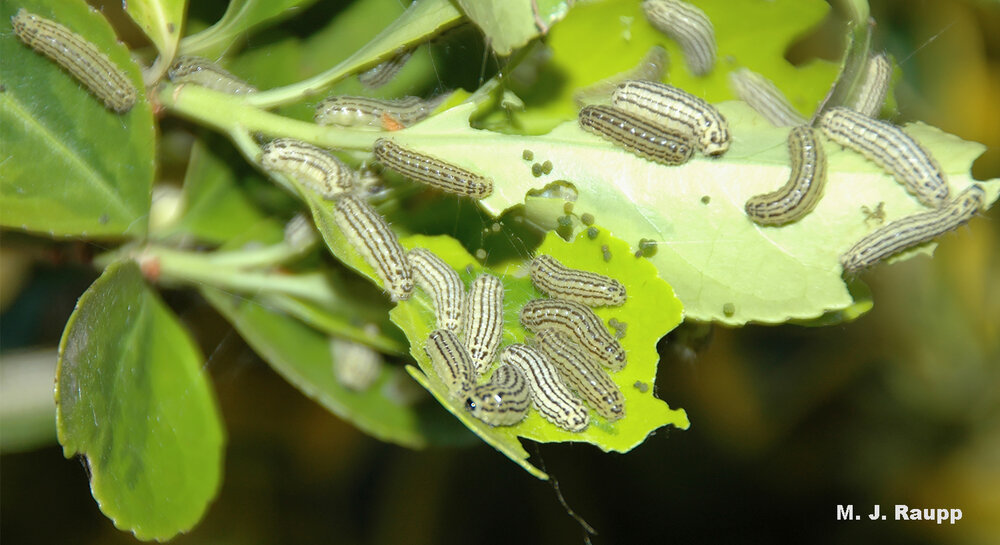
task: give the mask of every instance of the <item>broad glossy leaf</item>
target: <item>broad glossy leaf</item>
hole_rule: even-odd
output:
[[[140,236],[145,232],[154,168],[154,133],[151,109],[144,95],[141,75],[125,47],[119,43],[104,17],[81,1],[29,0],[0,3],[0,24],[7,26],[0,34],[0,78],[3,90],[0,94],[0,114],[5,160],[0,161],[0,200],[3,210],[2,225],[57,236]],[[21,43],[9,29],[10,17],[22,7],[33,13],[54,20],[94,43],[125,71],[139,91],[139,101],[123,116],[112,112],[55,63]]]
[[[529,107],[515,117],[522,131],[533,133],[545,132],[560,122],[575,118],[577,108],[572,95],[580,89],[603,79],[633,68],[652,46],[661,44],[669,53],[669,66],[665,81],[714,102],[735,98],[728,85],[728,72],[741,67],[749,68],[771,79],[803,114],[810,115],[828,90],[837,73],[837,64],[824,61],[812,61],[797,68],[784,59],[785,51],[795,40],[820,22],[830,8],[827,2],[820,0],[702,0],[694,2],[713,22],[718,48],[716,68],[704,77],[696,77],[689,72],[680,48],[673,40],[650,25],[643,15],[639,0],[607,0],[576,5],[562,22],[554,26],[546,43],[552,50],[552,57],[538,68],[537,82],[528,87],[515,89]]]
[[[548,0],[539,1],[525,0],[456,0],[462,11],[486,34],[486,40],[497,54],[505,56],[510,54],[514,48],[522,47],[537,36],[545,34],[550,27],[564,17],[573,2],[569,0],[560,1]]]
[[[729,152],[717,160],[699,156],[682,166],[668,167],[645,160],[579,128],[575,122],[565,123],[543,137],[513,136],[468,128],[464,117],[471,113],[471,106],[458,107],[393,135],[396,142],[492,177],[496,188],[492,196],[480,202],[493,216],[525,202],[526,193],[556,181],[572,185],[578,195],[573,214],[591,213],[611,233],[636,247],[642,238],[656,242],[657,252],[650,260],[679,295],[688,317],[739,325],[750,321],[776,323],[794,319],[810,319],[848,307],[853,301],[842,280],[839,256],[878,224],[866,220],[862,207],[873,209],[883,202],[886,222],[926,210],[886,173],[860,156],[824,139],[828,160],[828,179],[825,195],[814,211],[801,221],[781,227],[761,227],[748,220],[742,208],[750,196],[775,189],[788,180],[789,160],[786,143],[788,129],[774,128],[741,102],[727,102],[717,105],[729,121],[734,140]],[[969,174],[971,162],[985,150],[983,145],[967,141],[917,122],[905,129],[938,159],[955,195],[974,181]],[[550,175],[536,177],[531,174],[531,164],[549,160],[554,165]],[[991,203],[1000,192],[1000,180],[981,182]],[[534,161],[522,160],[524,149],[534,151]]]
[[[161,59],[173,59],[177,49],[183,24],[187,0],[128,0],[124,5],[126,12],[145,33],[157,48]]]
[[[231,0],[226,11],[221,20],[211,27],[195,35],[186,37],[182,42],[181,49],[184,54],[197,55],[216,58],[226,52],[234,45],[239,43],[255,28],[267,22],[276,21],[297,15],[313,4],[317,0]]]
[[[446,388],[436,375],[423,348],[427,335],[436,328],[433,306],[428,295],[419,290],[410,300],[402,302],[390,312],[393,322],[400,326],[410,339],[411,353],[422,371],[410,370],[446,408],[482,439],[538,478],[546,478],[545,474],[527,461],[528,455],[517,438],[524,438],[539,442],[588,442],[606,451],[626,452],[643,442],[649,433],[662,426],[672,425],[685,430],[689,425],[685,411],[671,408],[655,397],[653,385],[659,358],[656,349],[656,342],[682,320],[681,306],[668,285],[658,277],[656,269],[644,259],[634,257],[626,243],[612,237],[603,228],[594,240],[582,233],[570,244],[551,232],[536,252],[552,255],[568,266],[610,275],[623,283],[629,294],[628,301],[621,307],[594,309],[598,316],[605,322],[612,318],[627,324],[627,334],[620,340],[628,355],[628,362],[624,370],[611,375],[626,397],[626,416],[616,422],[609,422],[591,411],[591,424],[584,432],[570,433],[547,422],[534,410],[518,425],[506,427],[491,427],[472,417],[461,404],[449,399]],[[404,246],[428,248],[457,270],[467,284],[480,272],[489,272],[501,278],[505,286],[503,346],[523,341],[531,336],[519,323],[518,313],[526,301],[544,296],[533,287],[523,263],[518,261],[506,267],[491,270],[483,268],[453,238],[415,235],[403,239]],[[611,256],[610,261],[605,261],[603,247],[607,247]]]
[[[88,463],[92,492],[102,511],[122,530],[132,531],[140,540],[165,540],[191,528],[200,519],[220,487],[224,436],[219,411],[200,355],[188,332],[144,281],[137,265],[131,261],[113,263],[80,299],[63,335],[57,372],[56,391],[58,437],[66,456],[83,455]]]
[[[467,441],[468,434],[433,403],[407,404],[394,400],[390,392],[393,381],[409,378],[396,376],[403,372],[401,368],[385,365],[377,381],[368,390],[360,392],[347,389],[336,380],[333,370],[329,335],[308,326],[256,298],[246,298],[206,287],[201,291],[211,304],[229,320],[251,347],[291,384],[335,414],[376,438],[410,447],[417,448],[432,444],[448,444]]]

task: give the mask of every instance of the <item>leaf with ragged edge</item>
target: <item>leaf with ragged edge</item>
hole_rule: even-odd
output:
[[[140,539],[166,540],[194,526],[202,516],[220,485],[224,437],[221,419],[199,352],[190,336],[167,307],[145,283],[137,265],[132,261],[113,263],[81,297],[62,337],[56,380],[57,430],[66,457],[80,454],[87,458],[92,492],[102,511],[121,529],[131,531]]]
[[[118,41],[104,17],[84,3],[54,0],[5,1],[0,6],[0,25],[8,25],[0,35],[0,80],[5,91],[0,92],[0,124],[3,128],[3,150],[6,160],[0,161],[0,199],[3,208],[2,225],[57,236],[140,236],[145,233],[154,168],[154,136],[152,112],[143,92],[142,78],[127,49]],[[9,29],[10,18],[21,8],[64,25],[93,43],[124,71],[139,90],[139,99],[130,111],[121,115],[110,111],[55,62],[22,44]]]
[[[554,26],[547,41],[553,57],[540,67],[537,81],[529,88],[514,88],[529,107],[516,115],[517,126],[525,132],[536,134],[547,131],[560,122],[576,117],[573,94],[582,88],[603,79],[633,68],[652,46],[661,45],[667,49],[670,61],[664,81],[685,89],[712,102],[736,98],[728,85],[728,72],[744,66],[773,80],[798,110],[810,115],[828,90],[838,71],[836,63],[815,60],[797,68],[784,59],[785,52],[794,40],[819,23],[831,8],[823,0],[778,0],[767,2],[752,0],[702,0],[693,3],[703,10],[713,23],[718,49],[716,68],[704,77],[696,77],[689,72],[678,44],[650,25],[643,15],[639,0],[607,0],[576,5],[562,22]]]
[[[182,54],[217,58],[248,35],[249,31],[265,23],[276,21],[299,14],[317,0],[231,0],[223,17],[213,26],[199,33],[185,38],[181,43]]]
[[[160,58],[169,61],[176,54],[188,0],[131,0],[124,3],[126,12],[151,40],[158,50]]]
[[[487,42],[497,54],[507,56],[514,49],[525,45],[532,39],[545,33],[548,28],[563,18],[569,10],[572,2],[568,0],[543,0],[539,1],[525,0],[456,0],[465,15],[485,33]]]
[[[397,400],[394,391],[397,381],[410,381],[400,367],[384,365],[378,379],[365,391],[352,391],[340,384],[334,375],[329,335],[300,322],[257,297],[245,298],[211,288],[203,288],[202,293],[211,304],[228,319],[252,348],[280,374],[302,392],[338,416],[352,423],[365,432],[379,439],[414,448],[435,444],[451,444],[468,442],[468,433],[449,419],[432,403],[411,404],[408,400]]]
[[[550,233],[537,250],[541,254],[552,255],[570,267],[588,270],[611,276],[624,284],[629,296],[624,306],[595,309],[596,314],[605,322],[612,318],[627,324],[627,332],[620,342],[627,352],[628,362],[625,369],[611,375],[625,396],[626,417],[611,423],[591,411],[591,425],[581,433],[567,432],[543,419],[537,411],[532,410],[524,421],[514,426],[491,427],[472,417],[461,404],[450,399],[446,388],[437,376],[423,348],[429,333],[436,328],[433,305],[428,295],[418,289],[411,299],[400,303],[390,313],[391,318],[406,334],[410,341],[410,351],[421,370],[410,368],[411,373],[451,412],[478,436],[536,477],[546,478],[545,474],[527,461],[528,455],[519,442],[519,437],[539,442],[588,442],[606,451],[627,452],[644,441],[651,432],[665,425],[686,429],[690,424],[683,409],[673,409],[655,397],[653,387],[658,359],[656,342],[682,320],[682,308],[669,285],[658,277],[656,269],[643,259],[634,257],[625,242],[614,238],[602,229],[594,240],[581,233],[571,244]],[[527,301],[545,296],[533,287],[523,263],[518,262],[500,270],[481,267],[455,240],[445,236],[433,237],[414,235],[401,240],[406,248],[421,247],[428,248],[457,270],[467,286],[478,273],[489,272],[502,280],[505,286],[503,347],[532,337],[519,323],[519,311]],[[610,261],[605,261],[603,249],[606,245],[611,255]]]
[[[731,149],[721,158],[696,157],[683,166],[668,167],[640,158],[568,122],[542,136],[513,136],[468,128],[471,105],[455,108],[391,136],[400,144],[494,178],[495,192],[480,203],[494,217],[524,202],[526,193],[560,179],[576,188],[575,214],[591,213],[610,233],[635,245],[643,238],[657,243],[657,252],[650,260],[673,287],[690,318],[739,325],[749,322],[779,323],[794,319],[812,319],[853,304],[842,279],[839,256],[875,227],[861,210],[884,203],[886,222],[927,210],[887,174],[859,155],[823,138],[828,158],[828,179],[824,197],[810,215],[795,223],[780,227],[760,227],[744,216],[744,202],[751,196],[775,189],[788,179],[790,162],[786,144],[788,129],[774,128],[742,102],[725,102],[717,106],[728,120],[733,137]],[[1000,180],[977,182],[969,174],[970,163],[986,149],[980,144],[967,141],[917,122],[904,128],[938,159],[955,195],[974,182],[984,186],[990,203],[1000,194]],[[521,153],[532,150],[535,162],[552,161],[552,174],[535,177]]]

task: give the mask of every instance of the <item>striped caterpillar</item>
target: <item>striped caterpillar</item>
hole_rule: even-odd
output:
[[[667,129],[631,113],[607,106],[599,105],[591,105],[583,108],[579,113],[578,122],[583,129],[616,143],[632,153],[665,165],[678,165],[687,162],[691,157],[693,150],[692,146],[684,135]]]
[[[483,199],[492,194],[493,188],[492,180],[436,158],[405,148],[388,139],[380,138],[375,142],[374,151],[376,159],[389,169],[400,173],[409,178],[446,192],[477,199]]]
[[[56,62],[80,82],[109,109],[117,113],[124,113],[130,110],[137,100],[138,92],[128,75],[95,45],[63,25],[31,13],[22,8],[11,19],[14,33],[22,42]]]
[[[612,94],[612,102],[615,107],[636,114],[665,127],[691,135],[697,140],[700,149],[705,155],[718,156],[723,154],[728,150],[730,143],[730,133],[727,121],[715,107],[706,101],[679,88],[658,82],[640,81],[628,81],[619,85]]]
[[[243,95],[256,93],[257,89],[209,60],[201,57],[193,56],[182,56],[177,58],[167,71],[168,77],[173,83],[184,83],[196,85],[224,93],[236,95]]]
[[[676,0],[645,0],[641,6],[648,21],[656,28],[678,42],[683,51],[687,65],[694,75],[702,76],[710,72],[714,66],[716,58],[716,44],[713,25],[703,11],[687,2]]]
[[[779,127],[789,126],[794,127],[808,124],[807,120],[790,104],[782,92],[769,80],[763,76],[746,68],[743,68],[729,73],[730,85],[736,95],[769,121],[773,125]]]
[[[559,427],[571,432],[581,432],[589,426],[589,413],[580,400],[568,388],[553,365],[546,356],[536,349],[523,344],[514,344],[505,348],[500,358],[503,363],[517,367],[523,373],[529,386],[533,405],[546,420]]]
[[[821,144],[812,128],[807,126],[800,126],[792,129],[788,137],[788,148],[792,163],[790,176],[786,184],[776,191],[751,197],[745,204],[745,212],[754,222],[764,225],[778,225],[796,221],[811,212],[822,196],[826,178],[826,157]]]
[[[262,148],[261,164],[265,170],[282,173],[294,177],[326,199],[331,200],[342,194],[354,190],[356,174],[346,165],[326,150],[305,142],[289,138],[280,138],[265,144]]]
[[[413,248],[406,255],[411,265],[417,284],[430,294],[433,300],[438,328],[450,330],[456,333],[460,333],[463,323],[463,308],[465,304],[465,286],[456,271],[430,250],[423,248]]]
[[[334,210],[334,219],[348,240],[374,269],[394,302],[409,299],[413,290],[412,269],[403,249],[394,233],[381,215],[364,200],[354,195],[344,194],[336,199]]]
[[[624,304],[626,297],[625,287],[618,281],[599,274],[567,267],[550,255],[537,255],[530,264],[530,274],[533,284],[541,291],[554,298],[573,301],[590,306],[618,306]]]
[[[552,328],[543,328],[538,331],[535,339],[537,347],[555,366],[564,380],[589,404],[602,416],[610,421],[615,421],[625,416],[625,399],[618,387],[598,364],[578,345],[560,331]]]
[[[923,204],[935,209],[948,203],[949,189],[943,173],[934,158],[912,138],[899,128],[889,123],[876,120],[844,107],[835,107],[821,114],[818,124],[826,136],[837,143],[861,154],[887,171]]]
[[[528,329],[536,333],[544,329],[555,329],[570,336],[601,362],[613,371],[620,371],[626,365],[626,353],[617,340],[613,337],[600,319],[590,308],[577,302],[552,299],[534,299],[525,304],[520,313],[520,321]]]
[[[972,185],[945,206],[939,209],[911,215],[892,222],[865,236],[842,255],[840,260],[845,273],[854,274],[875,264],[886,258],[910,248],[927,242],[968,222],[983,206],[985,199],[985,191],[978,185]]]

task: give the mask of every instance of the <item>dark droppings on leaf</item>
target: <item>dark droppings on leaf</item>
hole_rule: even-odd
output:
[[[543,173],[541,165],[537,163],[534,163],[531,168],[531,172],[534,177],[538,177],[542,176]]]
[[[608,245],[602,245],[601,250],[602,250],[603,258],[605,262],[609,262],[612,258],[612,254],[611,253]]]
[[[734,315],[736,309],[734,303],[728,302],[723,305],[723,313],[726,317],[730,317]]]
[[[626,336],[627,328],[627,322],[621,322],[614,318],[611,318],[608,323],[615,331],[615,339],[621,339]]]
[[[531,150],[525,149],[522,153],[522,159],[526,161],[530,161],[533,160],[534,156],[533,152]]]
[[[593,215],[588,213],[584,213],[581,217],[581,222],[588,227],[594,224],[595,219]]]
[[[573,203],[571,202],[565,202],[564,205],[563,209],[564,213],[568,215],[572,213],[573,211]]]
[[[557,217],[557,224],[556,233],[562,238],[567,241],[571,241],[573,228],[572,217],[568,215]]]
[[[710,203],[711,199],[711,197],[707,195],[705,195],[701,197],[701,203],[706,205]]]
[[[641,381],[637,381],[632,385],[641,393],[646,393],[649,389],[649,385]]]
[[[635,257],[651,257],[655,255],[657,250],[657,243],[652,240],[643,238],[639,240],[638,249],[635,253]]]
[[[551,173],[553,168],[553,165],[551,161],[547,160],[541,165],[542,172],[547,175]]]
[[[588,238],[592,240],[597,238],[599,234],[599,230],[595,227],[589,227],[587,231],[587,234]]]
[[[6,87],[4,84],[0,84],[0,93],[6,92]]]

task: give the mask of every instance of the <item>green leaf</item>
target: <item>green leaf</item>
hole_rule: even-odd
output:
[[[211,304],[228,319],[252,348],[289,382],[332,412],[376,438],[414,448],[435,444],[466,443],[468,434],[450,419],[435,405],[426,403],[411,405],[395,401],[387,392],[394,380],[407,379],[399,367],[386,366],[370,389],[361,392],[351,391],[337,381],[333,372],[329,336],[294,319],[256,298],[244,298],[211,288],[203,288],[202,293]]]
[[[550,0],[541,2],[529,0],[456,0],[462,11],[486,34],[486,40],[497,54],[505,56],[510,54],[514,48],[522,47],[532,39],[545,33],[551,25],[565,17],[572,2],[567,0],[560,1]]]
[[[10,18],[20,7],[64,25],[99,47],[125,72],[140,91],[140,99],[130,111],[122,116],[109,111],[76,80],[52,61],[21,43],[8,28],[0,34],[0,78],[4,92],[0,92],[0,116],[6,160],[0,161],[0,204],[3,208],[2,225],[57,236],[140,236],[145,232],[154,168],[154,129],[151,109],[144,97],[142,78],[127,49],[119,43],[104,17],[83,2],[58,0],[4,1],[0,7],[0,24],[9,25]]]
[[[635,247],[642,238],[659,245],[651,261],[677,293],[689,318],[738,325],[751,321],[777,324],[792,319],[809,319],[850,306],[853,301],[842,280],[839,256],[878,225],[868,222],[862,208],[884,203],[886,222],[927,210],[886,173],[860,156],[824,139],[828,160],[828,181],[823,199],[811,214],[796,223],[780,227],[760,227],[746,218],[743,208],[748,197],[780,187],[790,174],[786,142],[788,129],[774,128],[742,102],[726,102],[717,106],[729,122],[733,138],[731,149],[721,158],[696,157],[683,166],[668,167],[645,160],[579,128],[575,122],[565,123],[545,136],[512,136],[468,128],[466,117],[471,114],[472,106],[457,107],[392,136],[400,144],[492,177],[497,190],[480,204],[494,216],[525,202],[526,193],[556,181],[575,187],[574,214],[592,213],[600,224]],[[974,182],[982,184],[991,203],[1000,194],[1000,180],[981,182],[971,179],[970,165],[986,148],[920,123],[907,125],[905,129],[938,159],[955,195]],[[531,173],[532,162],[521,159],[524,149],[533,150],[535,162],[552,161],[552,174],[535,178]],[[899,256],[902,260],[927,249],[923,248]]]
[[[220,486],[224,438],[221,418],[207,377],[202,368],[204,362],[190,336],[154,292],[147,287],[136,263],[129,261],[113,263],[80,299],[61,340],[56,385],[57,422],[58,436],[67,457],[80,454],[88,461],[92,492],[102,511],[121,529],[133,532],[141,540],[165,540],[191,528],[201,517]]]
[[[628,301],[622,307],[594,309],[597,315],[606,321],[612,318],[627,324],[627,334],[620,340],[628,355],[628,363],[623,371],[611,375],[626,397],[626,417],[616,422],[609,422],[591,412],[591,425],[582,433],[570,433],[546,421],[535,411],[531,411],[525,420],[514,426],[493,428],[472,417],[461,404],[450,399],[446,388],[436,375],[423,348],[426,339],[435,326],[433,303],[421,289],[409,300],[401,302],[390,313],[392,320],[405,332],[411,343],[411,354],[418,363],[421,372],[411,368],[410,372],[451,412],[478,436],[536,477],[545,479],[546,475],[527,461],[528,455],[519,442],[518,437],[540,442],[584,442],[593,444],[605,451],[627,452],[642,442],[655,429],[670,424],[682,429],[689,427],[686,413],[680,409],[673,410],[655,396],[653,386],[659,357],[656,350],[656,341],[680,323],[682,315],[681,305],[668,284],[659,278],[656,269],[643,259],[634,257],[625,242],[614,238],[602,229],[595,239],[581,233],[571,244],[550,233],[536,252],[552,255],[568,266],[589,270],[614,277],[624,284],[629,294]],[[455,240],[445,236],[432,237],[415,235],[403,239],[404,246],[428,248],[457,270],[467,283],[481,272],[489,272],[502,279],[505,287],[504,314],[504,345],[523,341],[531,335],[520,325],[518,316],[521,308],[527,301],[545,296],[534,288],[521,262],[493,270],[481,267]],[[609,262],[604,259],[605,245],[612,256]]]
[[[243,160],[230,151],[232,146],[215,137],[208,140],[197,140],[192,150],[183,187],[183,215],[178,223],[160,236],[165,237],[180,233],[192,235],[203,241],[219,243],[230,242],[234,239],[270,242],[281,240],[283,236],[283,225],[274,219],[266,216],[250,198],[245,189],[250,182],[265,183],[258,175],[240,181],[237,166]]]
[[[211,27],[195,35],[186,37],[181,44],[182,53],[189,55],[198,55],[212,58],[216,58],[229,51],[233,46],[242,42],[251,30],[267,22],[274,22],[301,13],[317,0],[231,0],[226,11],[221,20]]]
[[[128,14],[149,38],[157,48],[162,63],[166,63],[173,59],[176,53],[183,23],[187,0],[131,0],[123,4]]]
[[[689,74],[682,52],[676,43],[647,22],[637,0],[607,0],[601,2],[583,3],[574,7],[563,21],[553,27],[547,42],[552,52],[551,59],[539,68],[537,81],[529,87],[514,87],[516,91],[529,107],[515,117],[522,132],[537,134],[547,131],[560,122],[575,118],[577,109],[572,96],[581,88],[634,67],[652,46],[661,45],[667,49],[670,60],[666,81],[713,102],[735,98],[728,85],[728,72],[741,67],[747,67],[771,79],[801,113],[810,114],[827,92],[838,71],[838,65],[825,61],[813,61],[797,68],[784,59],[785,52],[794,40],[819,23],[831,8],[823,0],[777,0],[766,2],[754,0],[703,0],[696,3],[712,21],[718,46],[716,69],[702,78]]]
[[[349,56],[332,67],[310,78],[288,86],[266,91],[247,97],[246,103],[261,107],[272,107],[290,103],[325,92],[330,86],[347,76],[379,62],[394,55],[398,49],[424,42],[460,20],[462,14],[447,0],[418,0],[412,4],[397,18],[363,46],[359,48]]]

